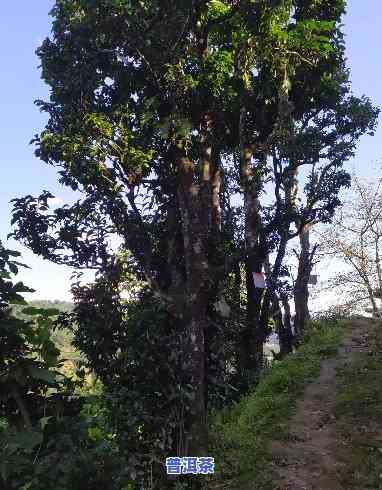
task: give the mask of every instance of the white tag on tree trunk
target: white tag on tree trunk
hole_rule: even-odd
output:
[[[224,318],[229,318],[231,313],[231,309],[229,305],[227,303],[224,297],[221,297],[219,301],[215,303],[215,308],[218,313]]]
[[[266,287],[264,275],[261,273],[259,273],[253,272],[253,276],[254,284],[256,288],[265,289]]]

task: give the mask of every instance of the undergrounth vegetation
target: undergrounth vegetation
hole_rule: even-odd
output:
[[[272,480],[270,446],[271,440],[288,438],[288,422],[295,411],[297,402],[307,384],[319,375],[322,359],[334,357],[342,340],[343,328],[339,322],[334,324],[322,323],[314,323],[305,342],[295,354],[291,354],[281,361],[276,361],[260,382],[256,390],[237,403],[232,410],[217,414],[212,429],[212,450],[216,463],[216,474],[208,489],[241,489],[268,490],[276,488]]]
[[[355,354],[351,361],[338,372],[339,390],[336,412],[339,452],[338,452],[340,481],[345,489],[382,489],[382,393],[381,389],[382,371],[382,327],[381,322],[371,321],[368,331],[367,348]]]

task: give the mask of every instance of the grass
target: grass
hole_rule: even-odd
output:
[[[368,331],[368,351],[357,353],[351,362],[338,372],[339,392],[336,409],[337,429],[339,444],[338,458],[340,463],[339,470],[340,481],[345,489],[382,489],[382,392],[381,388],[382,376],[382,324],[371,321]]]
[[[270,490],[276,488],[272,480],[271,456],[268,448],[272,440],[288,438],[288,423],[295,410],[297,402],[303,393],[305,386],[319,375],[322,359],[335,356],[342,339],[342,327],[339,325],[327,327],[316,323],[305,342],[296,353],[288,356],[283,360],[274,364],[269,373],[262,379],[254,392],[246,396],[229,411],[218,414],[214,419],[211,430],[212,436],[212,445],[210,453],[215,457],[216,471],[214,478],[207,486],[211,489]]]

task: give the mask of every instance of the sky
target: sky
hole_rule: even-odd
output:
[[[37,159],[29,142],[36,133],[43,129],[46,118],[34,104],[34,100],[49,97],[49,91],[40,77],[39,61],[34,52],[45,37],[49,35],[51,26],[51,19],[48,14],[54,4],[54,0],[40,0],[36,1],[24,1],[21,9],[20,2],[3,2],[0,20],[0,57],[3,75],[0,79],[0,107],[2,118],[0,142],[0,238],[7,247],[22,252],[23,261],[32,268],[20,272],[19,279],[36,290],[33,299],[70,299],[70,269],[64,266],[55,265],[41,259],[11,239],[7,240],[7,234],[11,232],[11,199],[29,194],[36,195],[46,188],[57,197],[58,202],[66,202],[73,197],[69,191],[58,184],[55,170]],[[382,2],[374,0],[349,0],[344,25],[346,36],[348,65],[351,71],[351,78],[354,93],[359,96],[364,94],[370,97],[374,104],[382,108],[382,92],[380,88],[382,76],[382,63],[379,57],[380,31],[382,24]],[[382,121],[375,137],[363,137],[360,143],[357,155],[350,164],[359,175],[371,177],[378,175],[378,168],[382,155]]]

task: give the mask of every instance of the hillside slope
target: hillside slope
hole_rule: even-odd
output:
[[[382,365],[377,346],[373,340],[378,325],[369,320],[358,319],[347,326],[343,342],[337,357],[323,362],[319,378],[308,386],[294,416],[291,420],[288,441],[275,441],[272,445],[273,461],[279,487],[286,490],[320,489],[325,490],[373,488],[382,488],[379,476],[377,460],[373,462],[373,453],[382,457],[382,436],[381,401],[379,391],[375,385],[377,379],[382,380]],[[364,436],[364,455],[359,446],[360,436],[363,432]],[[358,453],[359,461],[355,462],[355,453]],[[377,371],[375,363],[380,364]]]
[[[345,490],[382,489],[382,396],[380,388],[382,377],[382,325],[376,321],[359,318],[345,323],[341,326],[320,328],[312,333],[306,344],[300,348],[297,354],[290,356],[276,365],[262,381],[254,393],[244,399],[216,425],[215,447],[217,452],[218,477],[209,485],[210,489],[297,490]]]

